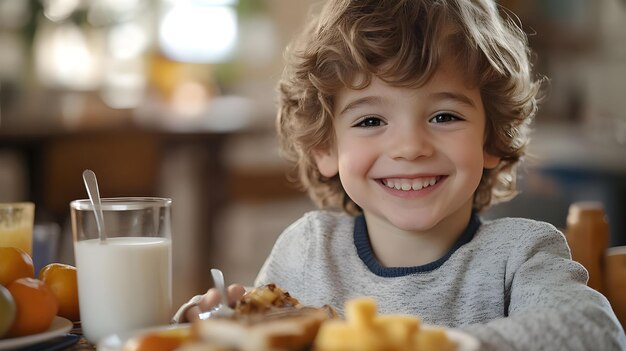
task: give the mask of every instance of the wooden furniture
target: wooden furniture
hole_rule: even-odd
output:
[[[606,296],[623,327],[626,327],[626,246],[609,247],[609,224],[602,203],[596,202],[578,202],[571,204],[567,220],[566,237],[571,250],[572,259],[582,264],[587,270],[589,274],[588,286],[600,292]]]
[[[605,284],[607,292],[607,297],[611,304],[614,311],[621,323],[623,328],[626,329],[626,246],[608,248],[605,259]]]
[[[84,169],[91,169],[97,174],[102,197],[133,196],[154,196],[169,197],[173,199],[173,260],[175,272],[174,281],[174,303],[178,304],[191,296],[207,289],[208,270],[217,264],[208,249],[214,246],[216,220],[228,201],[226,182],[229,172],[222,159],[224,144],[231,134],[206,131],[189,133],[179,133],[141,128],[133,125],[122,125],[109,128],[84,130],[34,132],[0,129],[0,148],[19,153],[25,161],[28,174],[27,200],[36,203],[35,221],[57,222],[63,228],[60,245],[59,260],[65,263],[73,264],[73,254],[69,224],[69,201],[87,198],[81,175]]]

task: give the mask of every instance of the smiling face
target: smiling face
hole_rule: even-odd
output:
[[[316,150],[315,157],[318,168],[325,177],[332,177],[338,173],[345,191],[355,203],[360,206],[369,224],[386,227],[390,225],[403,231],[414,232],[430,232],[442,228],[464,228],[471,212],[473,195],[481,179],[483,168],[494,168],[500,159],[483,152],[485,115],[479,89],[467,86],[456,65],[448,64],[442,66],[425,85],[418,88],[394,87],[375,77],[367,88],[361,90],[343,89],[336,97],[334,109],[334,130],[336,138],[331,150]]]

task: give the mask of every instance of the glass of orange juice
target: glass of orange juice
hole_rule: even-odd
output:
[[[19,202],[17,203],[0,203],[0,247],[16,247],[21,249],[32,256],[32,239],[35,204],[30,202]]]

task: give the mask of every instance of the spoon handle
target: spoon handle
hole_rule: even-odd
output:
[[[98,185],[95,173],[90,170],[85,170],[83,173],[83,179],[91,202],[93,207],[97,226],[101,241],[104,241],[106,238],[104,234],[105,233],[104,222]]]
[[[215,269],[211,269],[211,273],[212,277],[217,289],[220,292],[221,302],[224,306],[229,306],[227,292],[224,281],[224,279],[222,271],[214,268]]]

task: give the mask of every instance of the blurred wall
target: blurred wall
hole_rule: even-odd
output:
[[[546,89],[547,96],[538,113],[528,155],[520,171],[519,184],[521,194],[511,202],[494,207],[487,217],[522,216],[548,221],[560,228],[565,228],[569,204],[578,201],[599,201],[603,203],[609,216],[612,246],[626,244],[626,222],[623,217],[626,205],[626,102],[622,92],[626,90],[626,2],[618,0],[576,1],[545,0],[522,1],[501,1],[518,15],[524,30],[529,34],[529,41],[536,56],[536,69],[550,79]]]

